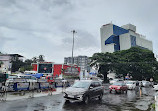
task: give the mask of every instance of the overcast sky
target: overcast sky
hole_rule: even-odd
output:
[[[30,59],[35,56],[44,55],[46,60],[57,63],[64,63],[64,57],[71,56],[72,46],[72,33],[71,31],[75,29],[78,32],[75,35],[75,42],[74,55],[85,55],[90,56],[94,53],[101,51],[100,32],[100,27],[104,24],[110,23],[112,21],[113,24],[120,26],[130,23],[135,25],[137,28],[137,33],[141,34],[146,36],[146,39],[151,40],[153,43],[154,54],[158,54],[158,33],[157,35],[158,19],[158,0],[95,0],[0,0],[0,51],[7,54],[17,53],[23,55],[26,59]]]

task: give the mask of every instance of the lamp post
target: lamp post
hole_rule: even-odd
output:
[[[74,37],[75,33],[78,33],[74,30],[70,31],[73,33],[73,38],[72,51],[72,60],[71,71],[72,73],[72,66],[74,63],[73,56],[74,44]]]

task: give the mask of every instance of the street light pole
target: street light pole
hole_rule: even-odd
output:
[[[72,60],[71,64],[72,62],[71,69],[71,73],[72,71],[72,66],[74,63],[73,56],[74,44],[74,37],[75,33],[78,33],[74,30],[70,31],[73,33],[73,38],[72,51]]]

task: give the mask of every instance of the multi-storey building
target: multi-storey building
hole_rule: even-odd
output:
[[[90,70],[90,66],[89,65],[90,61],[89,57],[85,56],[75,56],[77,57],[73,57],[73,62],[72,61],[72,57],[65,57],[64,60],[64,64],[72,64],[73,63],[79,66],[81,69],[81,71],[89,71]]]
[[[22,56],[18,54],[0,54],[0,61],[3,63],[0,69],[1,72],[10,74],[11,73],[12,63],[11,61],[14,61],[16,58],[17,56],[19,60],[23,61],[23,56]]]
[[[152,51],[153,50],[152,41],[147,40],[143,35],[136,33],[136,26],[135,26],[131,24],[124,25],[120,27],[115,25],[111,23],[109,24],[104,25],[100,28],[101,40],[101,51],[104,52],[110,52],[110,53],[120,50],[124,50],[128,49],[132,47],[137,47],[135,46],[142,48],[148,49]]]

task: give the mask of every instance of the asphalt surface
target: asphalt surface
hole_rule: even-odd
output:
[[[95,99],[91,100],[89,104],[87,105],[81,102],[73,102],[66,104],[64,99],[63,98],[63,94],[59,94],[50,96],[39,97],[26,99],[16,100],[12,101],[0,102],[0,111],[150,111],[150,104],[153,102],[154,96],[153,96],[155,92],[154,92],[152,88],[143,88],[141,94],[139,93],[136,94],[134,90],[128,90],[127,95],[126,93],[122,94],[116,94],[114,93],[110,94],[108,90],[108,85],[109,84],[105,85],[105,91],[102,102],[101,100]]]

